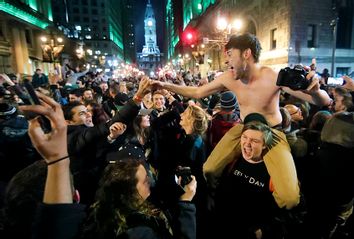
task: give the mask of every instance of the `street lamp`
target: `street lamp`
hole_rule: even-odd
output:
[[[237,34],[242,29],[243,25],[243,24],[242,20],[238,19],[234,19],[233,21],[229,22],[226,19],[226,18],[221,17],[217,19],[216,26],[217,30],[221,32],[223,35],[223,39],[221,40],[227,41],[229,36],[233,33],[233,29]]]
[[[197,47],[192,47],[193,51],[192,49],[192,54],[194,57],[195,61],[199,64],[203,64],[204,62],[205,46],[206,45],[203,44],[199,45],[195,46]]]
[[[236,33],[236,34],[240,33],[243,27],[243,22],[241,19],[237,18],[233,19],[234,20],[229,21],[224,17],[220,17],[216,19],[215,26],[215,30],[216,36],[214,39],[210,39],[207,37],[203,37],[203,44],[207,45],[207,51],[213,50],[217,50],[212,52],[216,54],[217,58],[215,61],[211,59],[208,63],[213,63],[214,65],[216,62],[220,71],[222,69],[221,65],[222,59],[220,52],[221,53],[224,46],[228,41],[228,40],[231,35]]]
[[[42,43],[43,61],[44,62],[48,62],[52,63],[57,61],[61,52],[62,52],[63,48],[64,48],[63,39],[62,37],[56,37],[56,38],[52,35],[51,35],[49,40],[47,36],[43,36],[40,38]]]

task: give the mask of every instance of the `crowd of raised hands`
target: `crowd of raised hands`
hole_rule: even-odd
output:
[[[36,118],[29,120],[29,124],[28,133],[34,146],[46,162],[48,168],[43,201],[44,205],[60,206],[65,205],[73,205],[73,195],[74,195],[70,169],[70,157],[68,153],[67,142],[67,123],[64,117],[61,105],[53,99],[37,91],[38,99],[39,97],[41,105],[26,105],[20,106],[20,110],[25,113],[30,112],[38,114]],[[182,222],[185,228],[188,223],[189,230],[184,229],[177,233],[185,234],[183,238],[195,238],[195,208],[190,202],[196,193],[197,182],[194,176],[192,176],[192,181],[188,184],[184,186],[184,193],[180,198],[181,208],[185,211],[182,215]],[[135,182],[139,197],[143,198],[140,203],[144,203],[146,198],[142,196],[144,191],[150,191],[150,184],[144,179],[143,185],[139,182],[140,172],[137,167],[135,176],[128,178],[128,184]],[[34,232],[34,238],[46,238],[48,229],[41,228],[43,223],[50,228],[61,228],[56,220],[42,222],[39,219],[39,232]],[[151,80],[145,77],[140,82],[138,90],[136,94],[138,98],[142,98],[150,89],[153,84]],[[126,130],[126,125],[118,122],[113,124],[109,128],[111,137],[115,138]],[[50,120],[51,127],[51,131],[46,133],[42,128],[40,117],[43,116]],[[121,168],[115,169],[117,174],[124,174],[123,167],[127,167],[132,163],[132,159],[125,162],[119,161]],[[160,238],[151,230],[146,232],[147,238]],[[125,206],[133,204],[135,208],[133,210],[138,210],[142,205],[135,205],[131,202],[127,202]],[[127,235],[131,238],[139,238],[133,233],[141,233],[132,231],[132,235]],[[117,188],[116,196],[125,193],[129,193],[122,190],[121,193]],[[69,229],[68,231],[75,231],[70,236],[75,236],[79,231]],[[136,198],[138,195],[126,195],[127,198]],[[67,227],[76,227],[71,224],[69,219]],[[108,179],[117,181],[122,180],[117,175],[116,179]],[[125,210],[117,206],[116,210]],[[54,219],[58,214],[48,214],[52,215]],[[54,235],[56,231],[52,231],[49,235]],[[99,204],[99,200],[95,202]],[[65,238],[61,236],[57,238]]]

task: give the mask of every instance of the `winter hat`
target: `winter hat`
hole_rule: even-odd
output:
[[[244,120],[243,123],[246,124],[250,122],[256,121],[268,125],[267,121],[264,116],[258,113],[251,113],[247,115]]]
[[[220,104],[221,108],[225,110],[230,110],[230,111],[238,108],[238,103],[236,97],[234,93],[230,91],[226,91],[226,92],[221,93]]]
[[[0,103],[0,118],[7,118],[11,116],[15,113],[16,113],[16,109],[15,107],[10,105],[6,103]]]

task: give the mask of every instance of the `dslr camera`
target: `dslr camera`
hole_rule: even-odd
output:
[[[297,65],[293,68],[287,67],[280,70],[277,80],[276,85],[279,86],[284,86],[288,87],[293,90],[297,91],[298,90],[303,90],[307,89],[311,82],[311,80],[309,80],[305,77],[310,73],[306,71],[303,66],[299,65]]]
[[[176,180],[178,183],[178,178],[181,177],[181,181],[180,185],[182,188],[186,185],[190,183],[192,180],[192,176],[191,178],[192,173],[190,167],[186,167],[178,166],[176,170]]]

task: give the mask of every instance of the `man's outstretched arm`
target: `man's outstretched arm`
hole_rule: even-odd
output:
[[[158,81],[154,81],[153,80],[152,85],[156,87],[163,88],[176,93],[183,96],[193,98],[200,98],[205,97],[220,91],[224,89],[224,85],[222,83],[223,78],[227,76],[223,74],[217,78],[209,83],[199,87],[178,85],[170,83]]]

